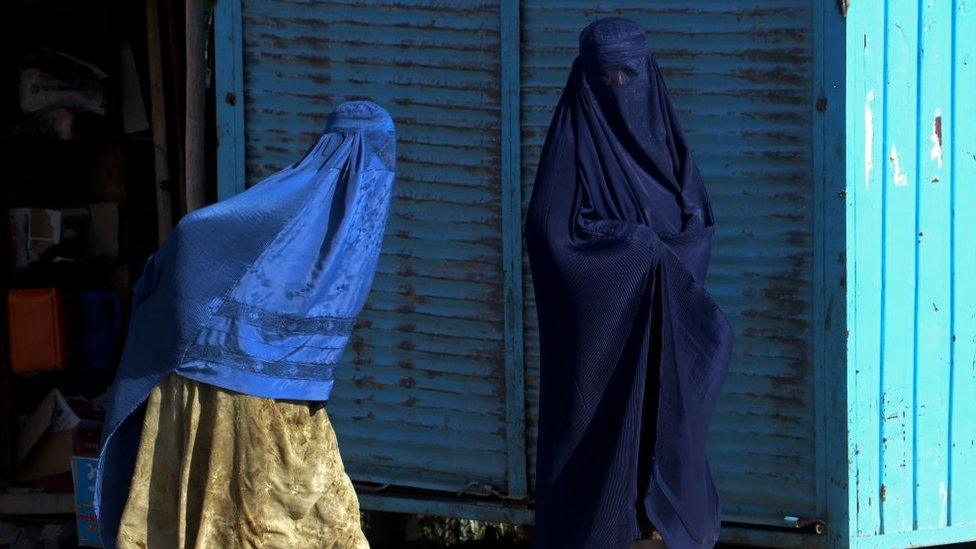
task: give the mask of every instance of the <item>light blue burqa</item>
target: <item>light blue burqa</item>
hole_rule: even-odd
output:
[[[388,212],[395,166],[395,130],[388,112],[369,101],[343,103],[330,116],[324,133],[304,158],[239,195],[186,216],[150,260],[134,291],[134,305],[128,334],[109,409],[95,489],[95,507],[106,547],[113,547],[133,471],[142,425],[142,406],[154,386],[173,373],[201,382],[264,398],[327,401],[333,386],[335,369],[372,284]]]

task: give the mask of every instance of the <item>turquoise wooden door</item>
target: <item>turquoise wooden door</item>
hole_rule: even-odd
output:
[[[905,1],[854,2],[847,29],[848,80],[847,97],[848,256],[850,349],[848,375],[852,505],[852,545],[895,547],[976,539],[976,323],[976,47],[976,7],[967,1]]]

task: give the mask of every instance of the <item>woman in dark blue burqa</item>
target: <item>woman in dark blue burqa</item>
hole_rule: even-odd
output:
[[[706,457],[706,432],[728,367],[732,338],[729,324],[704,286],[714,228],[712,213],[701,177],[680,129],[659,69],[647,49],[643,28],[626,19],[612,18],[594,22],[581,33],[580,50],[549,128],[528,213],[526,235],[539,313],[542,358],[535,541],[538,548],[576,548],[623,549],[656,530],[670,548],[711,547],[716,543],[720,524],[718,499]]]

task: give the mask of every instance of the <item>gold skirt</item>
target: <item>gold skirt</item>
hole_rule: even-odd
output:
[[[361,529],[358,499],[342,464],[334,431],[324,408],[312,413],[306,403],[269,400],[240,394],[172,375],[152,391],[147,407],[136,466],[117,539],[119,548],[369,548]]]

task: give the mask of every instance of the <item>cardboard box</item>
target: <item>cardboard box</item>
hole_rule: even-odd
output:
[[[61,211],[42,208],[11,208],[9,212],[10,233],[13,263],[16,268],[25,268],[30,263],[40,260],[41,256],[50,248],[61,241]]]
[[[95,479],[98,462],[97,458],[83,457],[73,457],[71,465],[74,487],[76,522],[78,538],[78,545],[84,547],[103,547],[98,524],[94,511],[93,502]]]
[[[100,406],[80,399],[67,399],[56,389],[50,392],[30,416],[19,433],[17,444],[17,480],[21,482],[35,481],[71,471],[72,456],[97,456],[104,412]]]

